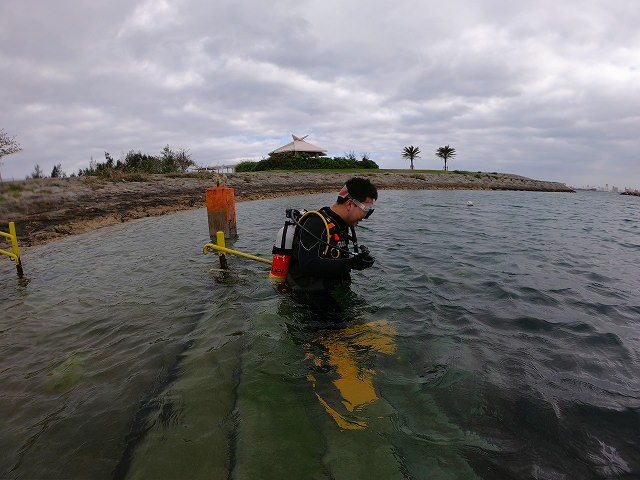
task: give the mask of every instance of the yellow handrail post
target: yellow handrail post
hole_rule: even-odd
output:
[[[241,257],[271,265],[272,264],[272,260],[267,259],[249,254],[228,248],[220,246],[216,244],[208,243],[204,245],[203,253],[205,254],[209,253],[209,250],[217,250],[217,251],[236,255]]]
[[[13,252],[16,256],[16,265],[18,276],[22,277],[24,275],[19,250],[17,239],[17,235],[14,222],[9,222],[9,229],[11,237],[12,248]]]
[[[217,244],[211,243],[204,244],[203,253],[208,254],[212,250],[216,250],[220,258],[221,268],[225,270],[228,268],[227,263],[226,254],[233,254],[248,259],[264,263],[270,265],[271,267],[272,261],[271,259],[267,259],[253,255],[228,248],[225,245],[224,233],[220,231],[216,234]]]
[[[220,264],[221,269],[226,270],[228,269],[228,264],[225,252],[218,249],[218,253]],[[216,231],[216,238],[218,247],[226,248],[225,239],[225,235],[223,231]]]
[[[0,253],[9,256],[15,262],[17,271],[19,277],[23,277],[24,273],[23,272],[22,263],[20,257],[19,249],[17,240],[17,236],[14,222],[9,222],[9,234],[0,231],[0,236],[4,237],[9,239],[12,246],[13,253],[0,249]]]

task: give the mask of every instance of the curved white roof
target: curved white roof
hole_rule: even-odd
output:
[[[292,135],[293,141],[290,143],[276,149],[269,154],[288,152],[303,152],[320,153],[324,154],[327,150],[309,143],[304,140],[308,135],[306,135],[303,137],[297,137],[296,135]]]

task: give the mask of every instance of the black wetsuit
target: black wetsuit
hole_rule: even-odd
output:
[[[304,229],[297,227],[293,243],[293,249],[291,262],[286,280],[287,284],[293,291],[315,293],[327,293],[336,285],[350,283],[351,260],[348,253],[349,247],[349,229],[340,216],[336,214],[328,207],[324,207],[318,212],[323,215],[329,227],[329,246],[317,239],[327,240],[327,228],[321,218],[316,214],[312,213],[301,219]]]

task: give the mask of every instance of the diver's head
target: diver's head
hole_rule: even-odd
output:
[[[368,218],[373,213],[375,204],[378,196],[376,187],[368,179],[356,177],[349,179],[340,191],[336,203],[342,212],[341,216],[346,223],[351,226],[355,226],[359,221]]]

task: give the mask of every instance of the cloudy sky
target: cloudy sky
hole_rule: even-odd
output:
[[[442,161],[435,156],[436,148],[449,144],[458,154],[449,164],[451,169],[506,172],[578,186],[607,184],[640,188],[640,9],[636,0],[543,0],[516,2],[509,0],[350,0],[282,0],[278,1],[184,0],[19,0],[0,3],[0,128],[18,141],[24,151],[2,158],[2,179],[23,179],[38,164],[47,175],[58,162],[68,175],[88,166],[91,159],[103,162],[105,150],[117,159],[131,150],[157,155],[165,145],[187,149],[200,165],[232,164],[244,159],[258,159],[291,140],[291,134],[307,135],[310,142],[326,148],[330,156],[365,153],[383,168],[409,168],[400,151],[410,144],[422,150],[415,168],[442,169]]]

